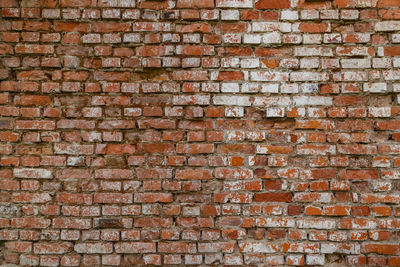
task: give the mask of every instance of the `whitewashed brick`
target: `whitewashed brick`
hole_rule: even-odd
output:
[[[102,13],[102,17],[106,19],[119,19],[121,17],[120,10],[118,9],[104,9]]]
[[[325,263],[325,255],[306,255],[306,264],[309,265],[324,265]]]
[[[128,9],[130,10],[125,10],[122,15],[122,19],[127,20],[134,20],[139,18],[140,16],[140,10],[138,9],[134,9],[136,10]],[[95,10],[91,11],[93,12],[97,11]],[[94,17],[90,17],[88,18],[92,18]]]
[[[225,68],[238,68],[240,65],[240,59],[238,58],[222,58],[221,61],[221,66]]]
[[[291,97],[281,96],[274,96],[264,97],[258,96],[254,98],[254,102],[253,105],[256,106],[290,106],[292,102],[290,98]]]
[[[58,9],[43,9],[42,12],[42,16],[45,18],[55,19],[56,18],[60,18],[60,10]]]
[[[371,63],[370,59],[366,58],[362,58],[364,59],[341,59],[341,62],[342,68],[354,68],[358,69],[363,68],[371,68]]]
[[[258,68],[260,64],[260,62],[258,58],[245,58],[241,60],[241,68]]]
[[[216,105],[222,105],[241,106],[250,106],[251,104],[251,100],[249,96],[223,96],[219,95],[213,97],[213,103]]]
[[[297,69],[299,66],[299,60],[296,58],[285,58],[280,61],[280,67],[290,69]]]
[[[320,34],[303,34],[303,43],[306,44],[321,44],[322,42],[322,35]]]
[[[322,243],[321,246],[321,253],[330,254],[336,253],[349,254],[359,254],[361,250],[360,249],[360,244],[354,243],[346,243],[346,246],[340,246],[344,243]]]
[[[303,256],[301,255],[287,255],[286,260],[286,261],[291,263],[291,265],[299,266],[304,265],[303,260],[304,262]]]
[[[285,109],[281,107],[269,107],[271,108],[267,108],[266,113],[266,117],[284,117],[285,113]]]
[[[205,92],[211,92],[216,93],[220,91],[220,85],[217,83],[202,83],[202,91]]]
[[[230,43],[237,44],[241,43],[241,41],[242,35],[239,33],[227,33],[222,36],[223,38],[224,43]]]
[[[353,47],[350,49],[347,47],[346,47],[341,46],[336,48],[336,53],[341,56],[371,56],[371,51],[369,47],[364,47],[366,46],[360,47]]]
[[[395,43],[400,43],[400,34],[392,34],[392,42]]]
[[[342,38],[341,34],[335,33],[331,33],[329,34],[324,34],[323,37],[323,42],[326,43],[342,43]]]
[[[51,170],[47,169],[33,168],[15,168],[13,171],[15,177],[18,178],[23,178],[42,179],[48,179],[53,177],[52,174]]]
[[[300,88],[301,92],[306,93],[317,93],[319,89],[319,88],[318,84],[314,83],[301,83]]]
[[[358,19],[359,15],[359,11],[354,9],[352,10],[341,10],[341,19],[346,20],[354,20]]]
[[[331,219],[326,219],[325,217],[322,221],[322,219],[313,219],[303,218],[299,218],[297,221],[297,227],[301,228],[312,229],[334,229],[336,225],[336,224],[335,220]]]
[[[280,22],[253,22],[252,24],[252,28],[253,32],[265,32],[274,31],[287,32],[291,32],[291,25],[290,23]]]
[[[262,35],[260,34],[244,34],[243,39],[243,43],[248,44],[260,44],[262,39]]]
[[[257,83],[243,83],[241,87],[241,92],[246,93],[255,93],[259,92],[260,85]]]
[[[263,34],[262,38],[262,42],[265,44],[278,44],[282,42],[282,38],[280,33],[278,32],[271,32],[273,33],[269,33]]]
[[[381,21],[375,23],[375,31],[381,31],[386,32],[395,31],[399,31],[400,29],[400,21]]]
[[[281,85],[280,89],[281,93],[290,94],[298,93],[299,89],[299,85],[295,83],[285,83]]]
[[[293,81],[328,81],[329,79],[329,75],[328,73],[320,72],[291,72],[290,75],[290,80]]]
[[[82,42],[85,43],[99,43],[101,42],[101,38],[100,34],[96,34],[92,33],[94,34],[86,34],[82,36]]]
[[[274,217],[270,218],[260,218],[261,224],[266,227],[279,227],[284,228],[291,227],[295,227],[295,221],[293,218],[287,217],[277,217],[279,218]]]
[[[242,107],[226,107],[225,110],[225,116],[228,117],[243,117],[244,115],[244,108]]]
[[[239,10],[222,10],[221,13],[221,19],[224,20],[239,20],[240,17]]]
[[[393,59],[393,67],[398,68],[400,65],[400,58],[396,57],[394,58],[390,58],[388,59]],[[388,68],[390,68],[389,66]]]
[[[390,58],[373,58],[372,60],[372,64],[373,68],[391,68],[392,64],[392,59]],[[398,65],[400,66],[400,60],[397,62],[399,63]],[[393,63],[395,64],[394,61]],[[395,65],[394,67],[396,67]]]
[[[240,241],[238,246],[241,253],[273,253],[277,251],[278,251],[278,246],[275,244],[273,244],[268,241]]]
[[[123,37],[123,42],[126,43],[132,42],[133,43],[137,43],[141,41],[141,39],[140,34],[134,33],[127,33],[129,34],[124,34]]]
[[[282,10],[281,13],[281,20],[292,20],[290,21],[295,20],[293,21],[298,20],[299,16],[297,11],[293,10]]]
[[[253,0],[216,0],[216,7],[235,8],[252,8],[253,6]]]
[[[106,7],[116,7],[127,8],[131,8],[135,7],[135,1],[127,0],[99,0],[99,6]]]
[[[368,58],[354,58],[350,59],[341,59],[340,61],[342,65],[342,68],[347,69],[362,69],[371,68],[371,60]]]
[[[279,84],[273,84],[267,83],[269,84],[262,84],[261,91],[263,93],[278,93],[279,91]],[[400,86],[399,87],[400,89]]]
[[[201,12],[200,16],[202,20],[216,20],[218,19],[220,14],[219,15],[219,10],[213,9],[215,10],[201,10]]]
[[[369,117],[390,117],[391,115],[391,107],[369,107],[368,109]]]
[[[371,38],[371,34],[369,33],[357,33],[356,36],[357,42],[360,43],[365,43],[369,42]],[[349,34],[345,33],[343,35],[343,39],[345,39],[350,35],[356,35],[353,33]]]
[[[301,58],[300,61],[300,68],[303,69],[307,69],[318,68],[319,66],[319,58]]]
[[[209,105],[210,103],[210,96],[208,95],[177,95],[173,97],[173,104],[176,105]]]
[[[333,74],[333,80],[336,81],[347,81],[351,82],[358,81],[367,81],[368,79],[368,74],[367,72],[359,71],[341,71],[341,72]]]
[[[288,81],[289,77],[289,74],[285,72],[265,71],[251,71],[250,74],[250,79],[254,81]]]
[[[200,58],[183,58],[182,61],[182,66],[183,68],[194,67],[199,67],[200,65]]]
[[[329,69],[338,68],[340,67],[340,63],[339,59],[331,58],[322,58],[321,61],[321,67],[324,69]]]
[[[400,92],[400,83],[393,83],[393,91],[396,92]]]
[[[319,18],[319,11],[314,9],[308,9],[306,10],[302,10],[300,14],[301,19],[304,20],[314,20]]]
[[[234,93],[239,92],[239,84],[237,83],[223,83],[221,86],[221,92],[229,92]]]
[[[364,83],[363,86],[364,92],[378,93],[382,93],[387,91],[387,84],[385,83]]]
[[[332,57],[333,55],[332,49],[328,47],[295,47],[295,56],[301,56],[299,57],[310,56],[321,56]]]
[[[320,10],[320,18],[323,19],[333,19],[331,20],[339,19],[339,11],[337,10],[322,10],[324,9]]]
[[[182,39],[183,42],[186,43],[200,43],[201,41],[201,35],[196,33],[194,34],[183,34]]]
[[[295,106],[308,106],[306,105],[330,106],[333,104],[332,97],[318,96],[294,96],[293,98]]]
[[[284,42],[284,43],[291,44],[300,44],[302,41],[302,35],[300,34],[284,34],[283,38]]]
[[[382,74],[385,80],[400,80],[400,70],[390,70],[386,71],[383,71]]]

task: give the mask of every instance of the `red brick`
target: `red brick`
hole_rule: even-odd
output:
[[[34,253],[39,254],[65,254],[71,251],[72,251],[73,246],[72,243],[64,242],[62,243],[38,243],[34,244]]]
[[[271,0],[259,0],[255,3],[255,7],[258,9],[283,9],[290,8],[291,6],[290,0],[275,1]]]
[[[292,202],[292,194],[290,193],[255,193],[254,196],[254,202]]]
[[[93,1],[91,0],[82,0],[84,1],[76,0],[61,0],[60,5],[63,7],[89,7],[91,6]]]
[[[400,3],[398,1],[394,0],[378,0],[377,4],[375,5],[379,8],[383,8],[396,7],[400,7]]]
[[[178,0],[176,6],[178,8],[192,8],[190,9],[197,8],[213,8],[214,6],[214,1],[210,0],[205,0],[200,2],[195,0]]]
[[[210,170],[194,169],[186,169],[182,170],[176,170],[175,178],[177,179],[188,180],[208,180],[212,178],[212,174]]]
[[[67,33],[74,32],[89,32],[91,25],[88,23],[70,22],[54,22],[54,30],[58,32],[58,31],[63,32],[69,32]]]

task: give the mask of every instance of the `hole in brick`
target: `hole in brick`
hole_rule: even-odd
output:
[[[98,219],[97,222],[96,228],[122,228],[123,226],[122,221],[118,219]]]
[[[119,168],[126,167],[126,162],[124,157],[106,157],[106,166],[107,166],[111,168]]]
[[[344,265],[345,261],[344,255],[334,254],[327,254],[326,257],[326,263],[332,263],[335,265],[330,265],[328,266],[335,267],[343,267],[347,265]]]
[[[168,80],[169,78],[168,72],[164,69],[160,68],[145,68],[141,71],[138,71],[133,73],[133,79],[136,80]]]

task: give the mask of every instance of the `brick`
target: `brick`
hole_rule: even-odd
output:
[[[35,168],[37,169],[25,168],[17,168],[19,169],[14,169],[14,176],[18,178],[26,178],[37,179],[39,178],[44,179],[48,179],[53,178],[51,170],[43,169]]]
[[[69,218],[65,218],[59,217],[61,218],[54,218],[52,221],[52,226],[53,228],[70,229],[89,229],[91,226],[91,220],[89,219]]]
[[[96,242],[98,243],[77,243],[74,247],[74,251],[78,252],[76,253],[95,254],[107,254],[112,253],[113,249],[113,244],[111,243],[102,243]]]
[[[191,169],[186,169],[184,170],[177,170],[175,174],[175,178],[181,180],[181,179],[184,180],[208,180],[212,178],[212,174],[210,170],[203,170],[199,169],[193,170],[195,169],[189,170]]]
[[[384,32],[397,31],[399,28],[400,30],[400,23],[397,21],[383,21],[381,22],[377,22],[375,25],[375,31],[380,32]]]
[[[197,251],[195,244],[191,243],[181,242],[160,242],[158,248],[160,252],[167,253],[196,253],[196,249]]]
[[[72,244],[68,242],[64,242],[62,243],[38,243],[34,244],[34,248],[33,249],[35,254],[64,254],[70,252],[72,249]]]
[[[20,44],[15,47],[15,49],[16,53],[29,54],[50,54],[54,52],[54,47],[51,45],[34,45],[24,44]]]
[[[51,220],[50,219],[40,218],[15,218],[11,220],[11,226],[14,228],[23,228],[27,229],[31,228],[44,229],[50,226],[51,222]]]
[[[283,9],[290,8],[291,6],[291,4],[289,0],[279,1],[279,2],[268,0],[259,0],[255,3],[255,7],[258,9]]]
[[[128,193],[127,194],[113,193],[96,193],[95,195],[94,193],[93,199],[94,203],[132,203],[133,199],[133,195]]]
[[[12,201],[18,203],[45,203],[51,201],[52,198],[51,197],[48,193],[14,193],[12,196]]]
[[[361,250],[365,253],[374,253],[386,255],[396,255],[399,253],[399,249],[400,249],[399,245],[393,244],[382,244],[366,243],[368,244],[363,244]]]
[[[191,0],[178,0],[176,6],[178,8],[213,8],[214,6],[214,1],[208,0],[200,2]]]
[[[172,195],[169,193],[136,193],[138,194],[134,194],[134,202],[143,203],[154,203],[158,202],[165,203],[172,202]]]
[[[249,8],[253,7],[253,1],[249,0],[217,0],[216,3],[216,7],[223,8],[230,8],[228,7],[235,8]]]
[[[255,194],[254,195],[254,201],[257,202],[292,202],[292,194],[290,193],[257,193]]]

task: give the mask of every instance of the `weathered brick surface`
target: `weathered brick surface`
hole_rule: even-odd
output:
[[[0,262],[26,266],[375,266],[400,266],[400,0],[11,0],[0,0]]]

